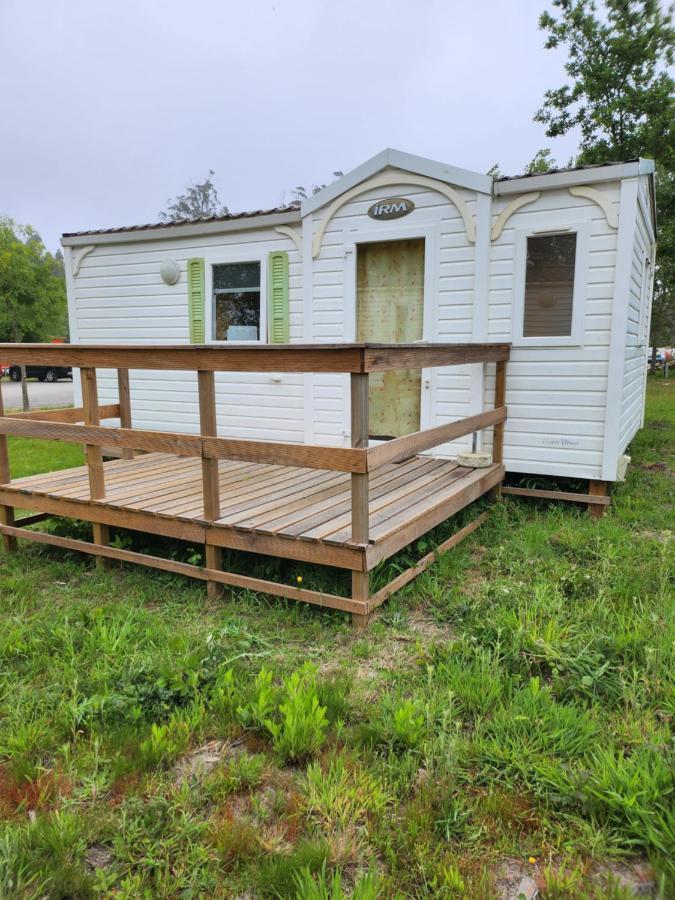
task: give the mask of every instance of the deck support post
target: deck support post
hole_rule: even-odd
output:
[[[505,406],[506,390],[506,360],[496,361],[494,404],[495,409]],[[493,426],[493,446],[492,459],[493,463],[503,464],[504,422],[499,422]],[[497,498],[501,495],[501,484],[495,487],[492,492],[494,497]]]
[[[100,426],[100,414],[98,401],[96,368],[84,367],[80,371],[85,425]],[[88,473],[91,500],[103,499],[105,495],[105,482],[103,464],[102,450],[101,446],[85,445],[85,455]],[[105,546],[109,545],[109,526],[93,522],[93,534],[94,542]],[[105,568],[110,564],[105,557],[96,557],[96,564],[97,568]]]
[[[9,484],[11,480],[8,451],[8,440],[6,435],[0,435],[0,484]],[[14,514],[14,508],[6,505],[0,505],[0,524],[9,526],[13,526],[15,521]],[[17,548],[17,543],[16,538],[7,534],[3,534],[3,546],[7,552],[14,552]],[[2,390],[0,385],[0,416],[4,416],[4,409],[2,395]]]
[[[369,374],[351,373],[350,378],[351,408],[351,447],[356,448],[367,448],[369,432],[369,412],[368,408],[369,390]],[[369,478],[367,473],[351,473],[351,500],[352,540],[356,543],[367,545],[369,540]],[[352,599],[367,603],[369,598],[369,572],[352,570]],[[369,619],[369,614],[352,613],[352,622],[357,627],[365,627]]]
[[[601,480],[589,480],[589,494],[593,496],[598,496],[605,497],[608,493],[608,482]],[[598,503],[588,503],[588,511],[591,517],[596,518],[601,518],[605,512],[606,506]]]
[[[117,372],[119,405],[120,409],[120,428],[131,429],[132,425],[130,398],[129,375],[129,370],[125,368],[119,368]],[[122,458],[126,459],[130,459],[134,457],[134,451],[130,448],[122,448]]]
[[[217,422],[214,372],[199,370],[198,375],[199,407],[200,419],[200,432],[202,436],[217,437]],[[217,520],[220,516],[219,472],[217,459],[201,457],[204,516],[209,523]],[[205,545],[205,565],[207,569],[220,570],[222,563],[222,549],[208,543],[208,533]],[[216,600],[222,593],[222,584],[215,581],[207,580],[207,596],[209,600]]]

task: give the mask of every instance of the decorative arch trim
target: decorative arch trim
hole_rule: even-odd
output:
[[[321,251],[322,240],[328,225],[339,209],[354,198],[370,190],[381,187],[405,184],[426,187],[444,195],[459,211],[463,219],[468,241],[475,244],[476,236],[475,223],[467,203],[457,191],[450,186],[438,180],[422,176],[402,172],[400,173],[385,173],[374,176],[347,191],[334,200],[327,209],[319,225],[313,240],[312,254],[313,258],[318,257]]]
[[[302,239],[300,233],[295,229],[291,227],[282,225],[275,228],[275,231],[290,238],[293,242],[301,258],[303,254]]]
[[[618,214],[615,208],[606,194],[594,188],[583,186],[575,186],[568,189],[571,196],[584,198],[590,200],[600,207],[604,214],[608,225],[614,229],[618,229]]]
[[[87,245],[73,251],[72,260],[72,272],[73,276],[77,276],[80,270],[81,264],[85,257],[90,253],[96,249],[95,245]]]
[[[494,220],[491,231],[491,240],[496,241],[500,236],[509,218],[522,207],[536,201],[541,196],[541,192],[534,192],[522,195],[511,200],[498,216]]]

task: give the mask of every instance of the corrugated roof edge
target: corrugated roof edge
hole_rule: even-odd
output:
[[[500,182],[518,179],[528,178],[541,175],[551,175],[569,172],[573,172],[612,166],[616,166],[641,162],[638,158],[625,160],[607,161],[601,163],[597,163],[571,167],[565,167],[553,168],[545,172],[528,172],[516,175],[500,176],[494,179],[496,182]]]
[[[168,222],[150,223],[128,226],[62,233],[62,237],[66,238],[92,236],[110,234],[123,234],[129,232],[144,231],[202,224],[224,222],[300,211],[300,203],[293,203],[288,205],[275,207],[269,209],[231,213],[225,215],[176,220]]]

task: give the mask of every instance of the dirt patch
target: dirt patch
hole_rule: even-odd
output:
[[[648,863],[642,860],[622,862],[596,862],[591,864],[581,877],[581,886],[585,889],[595,888],[594,896],[603,896],[611,885],[617,885],[637,897],[656,898],[657,888],[653,872]],[[519,859],[511,858],[503,860],[499,867],[495,881],[496,897],[500,900],[535,900],[542,895],[546,885],[544,874],[546,864],[543,859],[533,863]],[[555,872],[556,861],[552,860],[551,867]]]
[[[177,763],[175,767],[175,781],[179,782],[191,779],[198,779],[202,778],[218,766],[223,761],[237,757],[247,751],[242,738],[231,742],[216,740],[207,743],[183,756]]]
[[[425,649],[433,644],[455,640],[455,634],[450,627],[436,622],[419,610],[414,610],[400,625],[374,638],[371,632],[348,634],[340,640],[328,659],[319,667],[320,674],[328,676],[333,675],[348,664],[350,673],[358,681],[371,681],[386,673],[414,667],[420,655],[420,648]],[[355,645],[365,640],[369,646],[368,654],[361,656],[354,652]]]
[[[495,880],[496,899],[501,900],[519,900],[523,897],[527,900],[534,900],[539,894],[536,866],[525,862],[519,859],[504,859],[501,864]]]
[[[108,868],[112,864],[114,857],[113,853],[111,849],[99,844],[94,844],[88,848],[85,854],[85,865],[92,871]]]

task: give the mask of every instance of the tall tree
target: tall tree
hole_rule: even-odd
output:
[[[294,202],[299,203],[305,200],[310,196],[315,194],[327,186],[327,184],[314,184],[309,190],[304,186],[300,185],[295,187],[291,192]],[[331,182],[341,178],[344,174],[342,170],[337,170],[332,173]]]
[[[209,170],[207,177],[201,182],[197,182],[187,187],[184,193],[167,201],[167,209],[159,213],[160,221],[165,222],[181,221],[227,215],[228,207],[220,202],[215,184],[213,180],[215,174],[214,170]]]
[[[675,84],[667,69],[673,62],[675,39],[671,9],[664,10],[657,0],[605,0],[599,9],[594,0],[551,0],[558,17],[547,11],[540,18],[540,26],[547,34],[546,49],[564,47],[567,51],[567,83],[545,92],[543,104],[534,119],[545,125],[547,136],[556,137],[578,128],[582,134],[577,164],[591,164],[611,160],[625,160],[641,156],[655,160],[657,169],[657,215],[660,223],[651,332],[651,344],[672,343],[675,339],[675,248],[674,244],[675,192]]]
[[[44,341],[67,334],[67,309],[62,257],[54,256],[46,250],[38,233],[29,226],[21,226],[8,218],[0,219],[0,341],[7,342],[34,341]],[[24,408],[28,407],[24,377]],[[12,363],[11,359],[2,362]]]

